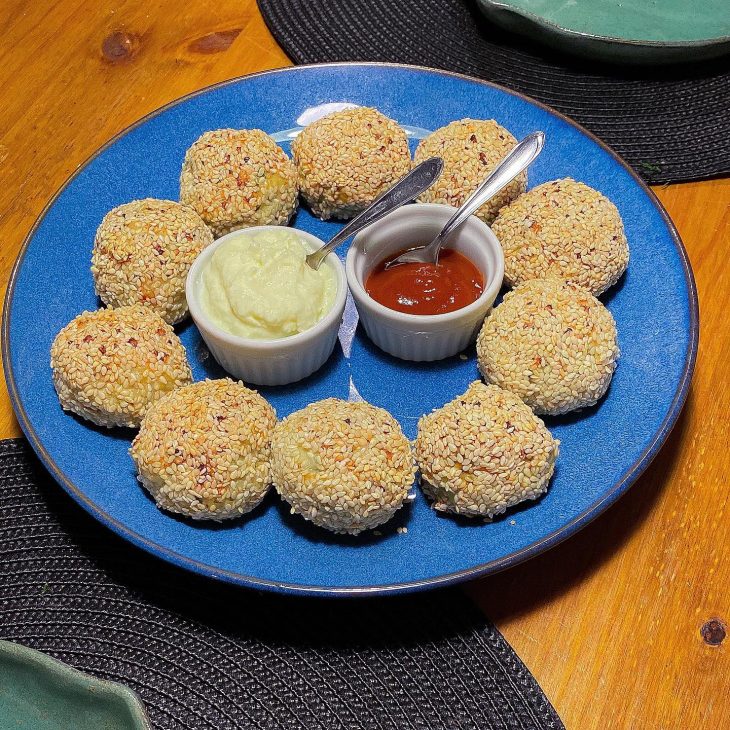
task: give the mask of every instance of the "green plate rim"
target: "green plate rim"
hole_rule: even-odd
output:
[[[106,696],[113,696],[120,700],[127,709],[136,730],[151,730],[151,725],[144,704],[136,692],[121,682],[99,678],[76,668],[39,650],[14,641],[0,639],[0,658],[6,656],[33,669],[36,674],[43,673],[67,685],[71,685],[81,692],[85,690],[92,692],[96,699],[101,700]]]
[[[476,0],[483,12],[492,10],[498,13],[507,13],[521,17],[534,23],[543,29],[557,35],[564,36],[574,39],[586,40],[633,47],[643,47],[661,49],[705,48],[730,44],[730,35],[718,36],[713,38],[667,41],[634,39],[618,36],[611,36],[581,31],[566,27],[544,17],[513,5],[503,0]]]

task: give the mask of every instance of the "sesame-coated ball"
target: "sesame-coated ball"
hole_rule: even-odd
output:
[[[397,422],[387,411],[363,402],[349,402],[331,398],[311,404],[281,421],[276,427],[272,444],[272,475],[275,488],[293,511],[317,525],[338,533],[356,534],[384,523],[402,506],[414,481],[415,467],[410,445]]]
[[[276,420],[275,411],[264,398],[241,383],[226,379],[201,381],[179,389],[156,402],[148,411],[129,451],[138,468],[138,479],[153,497],[160,508],[199,520],[221,520],[237,517],[250,511],[260,503],[270,487],[270,461],[271,439]]]
[[[419,420],[415,451],[422,478],[422,489],[433,502],[434,509],[466,516],[492,517],[523,501],[536,498],[543,494],[553,473],[559,445],[539,418],[515,395],[494,385],[486,385],[478,381],[471,384],[464,394]]]
[[[180,201],[195,209],[218,237],[235,230],[258,225],[286,225],[296,209],[298,192],[296,170],[290,159],[268,134],[258,129],[248,130],[220,129],[204,133],[186,152],[180,179]]]
[[[441,157],[444,161],[444,169],[438,180],[418,198],[420,202],[445,204],[458,208],[507,154],[513,149],[517,142],[514,136],[494,120],[482,120],[464,119],[449,124],[433,132],[420,142],[415,154],[415,162],[419,163],[433,156]],[[527,175],[525,171],[500,192],[481,207],[475,214],[489,225],[501,207],[509,203],[526,189]]]
[[[118,426],[137,427],[150,405],[171,391],[190,382],[192,378],[184,347],[170,326],[154,311],[141,304],[81,313],[59,332],[51,346],[51,365],[54,383],[62,407],[99,425],[109,427]]]
[[[581,287],[555,279],[537,279],[526,282],[507,294],[502,302],[485,320],[477,340],[477,352],[479,367],[485,379],[515,393],[537,413],[555,415],[595,404],[604,394],[610,383],[619,354],[616,325],[610,311],[589,292]]]
[[[505,259],[505,279],[508,284],[517,285],[529,279],[555,277],[578,284],[598,296],[614,284],[628,267],[629,251],[621,217],[615,205],[599,192],[580,182],[568,178],[542,184],[522,195],[501,211],[491,227],[503,247]]]
[[[185,293],[185,281],[191,265],[199,253],[214,240],[212,233],[197,213],[191,208],[172,201],[147,198],[120,205],[107,213],[97,231],[93,247],[91,268],[97,294],[107,306],[117,307],[140,303],[151,308],[171,325],[184,319],[188,311]]]
[[[292,154],[299,173],[299,183],[302,194],[314,213],[322,219],[336,218],[347,219],[357,215],[407,173],[412,165],[406,134],[398,124],[375,109],[359,107],[331,113],[307,126],[292,143]]]

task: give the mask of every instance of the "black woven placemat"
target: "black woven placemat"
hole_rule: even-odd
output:
[[[550,105],[579,122],[619,152],[648,182],[655,183],[686,181],[730,174],[730,63],[727,58],[711,63],[658,68],[608,66],[557,54],[501,30],[483,20],[473,0],[257,0],[271,33],[295,63],[316,63],[338,61],[380,61],[422,65],[466,74],[502,84]]]
[[[562,723],[529,672],[501,636],[457,589],[403,597],[349,601],[283,597],[222,585],[169,566],[122,541],[77,507],[47,475],[23,440],[0,441],[0,637],[33,647],[98,676],[123,682],[140,693],[155,728],[227,729],[232,728],[381,729],[458,730],[562,728]]]

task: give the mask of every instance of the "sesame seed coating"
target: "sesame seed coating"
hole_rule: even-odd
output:
[[[237,517],[250,511],[260,503],[270,487],[270,461],[271,439],[276,420],[275,411],[267,401],[255,391],[229,379],[201,381],[179,389],[159,400],[149,409],[131,446],[130,453],[138,469],[138,479],[154,498],[158,507],[199,520],[207,519],[217,521]]]
[[[502,246],[505,257],[505,281],[513,286],[534,278],[557,277],[580,285],[595,295],[599,295],[615,283],[627,268],[629,257],[629,250],[620,214],[614,204],[599,192],[582,183],[568,178],[542,184],[522,195],[501,211],[491,227]]]
[[[184,347],[170,326],[153,310],[141,305],[113,308],[81,313],[59,332],[51,346],[51,365],[54,384],[62,407],[99,425],[109,427],[118,426],[137,427],[149,406],[165,394],[191,381],[192,377]]]
[[[384,523],[402,506],[414,481],[415,469],[410,443],[403,434],[398,423],[387,411],[363,402],[349,402],[331,398],[311,404],[281,421],[276,427],[272,444],[272,473],[274,485],[281,496],[291,507],[291,511],[320,526],[337,533],[356,534]]]
[[[284,152],[267,133],[257,129],[249,130],[220,129],[204,133],[186,152],[180,179],[180,201],[194,208],[217,237],[238,229],[260,225],[285,225],[296,209],[298,192],[296,168]]]
[[[513,135],[494,120],[482,120],[464,119],[449,124],[433,132],[420,142],[415,154],[415,162],[419,163],[433,156],[441,157],[444,161],[444,169],[438,180],[424,193],[419,197],[419,202],[438,203],[459,207],[515,145],[517,141]],[[500,209],[526,190],[527,175],[524,171],[499,193],[481,207],[475,214],[489,225]]]
[[[496,386],[476,381],[462,395],[419,420],[415,449],[416,458],[421,471],[423,492],[432,500],[434,509],[466,516],[478,516],[490,518],[523,501],[537,498],[546,491],[558,454],[559,442],[554,439],[541,420],[515,395]]]
[[[412,166],[406,133],[397,123],[373,108],[358,107],[330,114],[310,124],[292,141],[292,154],[299,173],[299,183],[302,194],[314,213],[322,219],[336,218],[347,219],[357,215],[407,173]]]
[[[486,381],[494,383],[515,393],[537,413],[555,415],[595,404],[604,394],[610,383],[619,354],[616,326],[610,311],[589,292],[581,287],[555,279],[536,279],[526,282],[504,296],[503,302],[486,318],[477,340],[477,356],[480,369]]]
[[[107,306],[117,307],[140,303],[153,309],[169,324],[174,324],[184,319],[188,310],[185,294],[185,281],[191,265],[199,253],[213,241],[213,234],[193,209],[172,201],[147,198],[131,202],[114,208],[105,216],[96,233],[93,249],[91,270],[94,277],[96,293]]]

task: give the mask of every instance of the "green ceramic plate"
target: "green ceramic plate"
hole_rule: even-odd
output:
[[[16,730],[151,730],[144,708],[136,694],[123,685],[96,679],[42,653],[15,643],[0,640],[0,728],[12,728]]]
[[[686,0],[477,0],[482,11],[489,20],[511,31],[527,35],[559,49],[607,61],[654,63],[679,62],[717,57],[730,52],[730,0],[705,0],[698,4]]]

